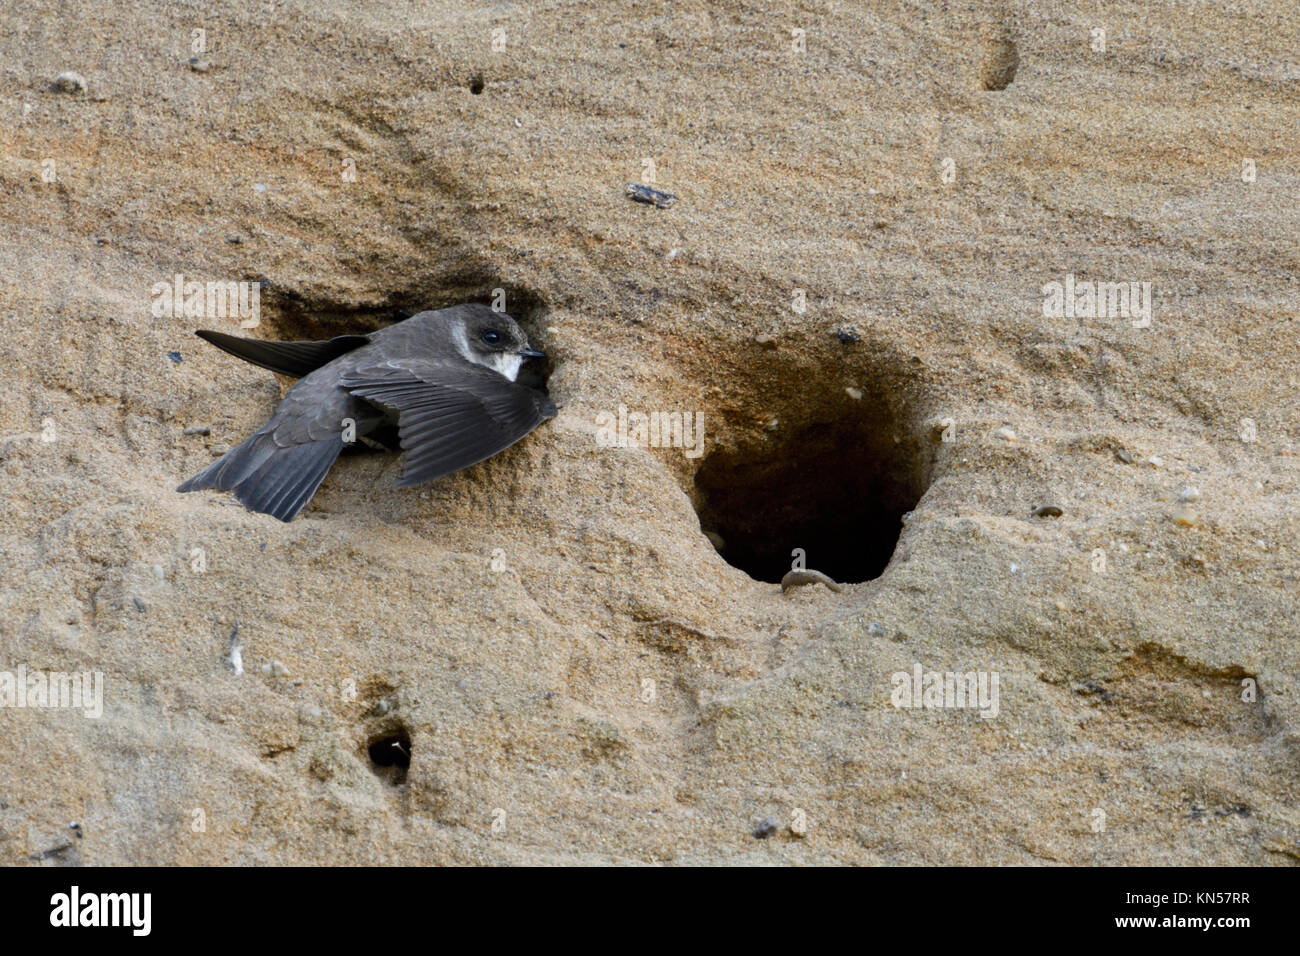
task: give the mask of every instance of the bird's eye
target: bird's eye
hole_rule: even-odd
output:
[[[486,343],[495,345],[501,341],[501,334],[495,330],[487,329],[481,335],[481,339]]]

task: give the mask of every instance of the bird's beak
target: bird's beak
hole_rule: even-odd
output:
[[[542,359],[547,358],[546,353],[532,348],[526,348],[519,351],[517,354],[523,358]]]

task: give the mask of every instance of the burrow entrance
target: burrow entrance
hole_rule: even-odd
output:
[[[398,786],[404,783],[411,764],[412,754],[412,746],[410,734],[405,727],[398,725],[372,736],[367,740],[366,748],[373,772],[391,785]]]
[[[878,577],[889,563],[901,533],[903,515],[916,506],[928,483],[931,461],[916,422],[902,401],[878,388],[873,392],[851,386],[810,399],[799,389],[797,402],[776,411],[766,423],[708,451],[695,475],[695,502],[703,530],[710,533],[724,560],[760,581],[777,582],[795,566],[795,549],[802,549],[804,566],[825,573],[839,582],[863,582]],[[804,384],[816,379],[800,376]]]

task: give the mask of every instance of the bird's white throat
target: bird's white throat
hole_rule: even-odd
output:
[[[494,369],[512,382],[516,380],[524,359],[517,354],[507,353],[495,353],[486,359],[484,364]]]

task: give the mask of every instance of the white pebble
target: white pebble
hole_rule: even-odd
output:
[[[1015,431],[1008,427],[1002,427],[995,432],[995,437],[1011,443],[1016,442],[1017,438]]]
[[[846,393],[855,401],[863,399],[863,393],[860,389],[850,386],[845,388]]]
[[[54,86],[56,90],[63,93],[76,94],[85,93],[88,87],[87,82],[83,76],[73,71],[65,71],[57,76],[54,81]]]
[[[1191,502],[1197,500],[1201,497],[1200,491],[1196,487],[1188,485],[1182,488],[1179,494],[1179,500],[1182,502]]]

